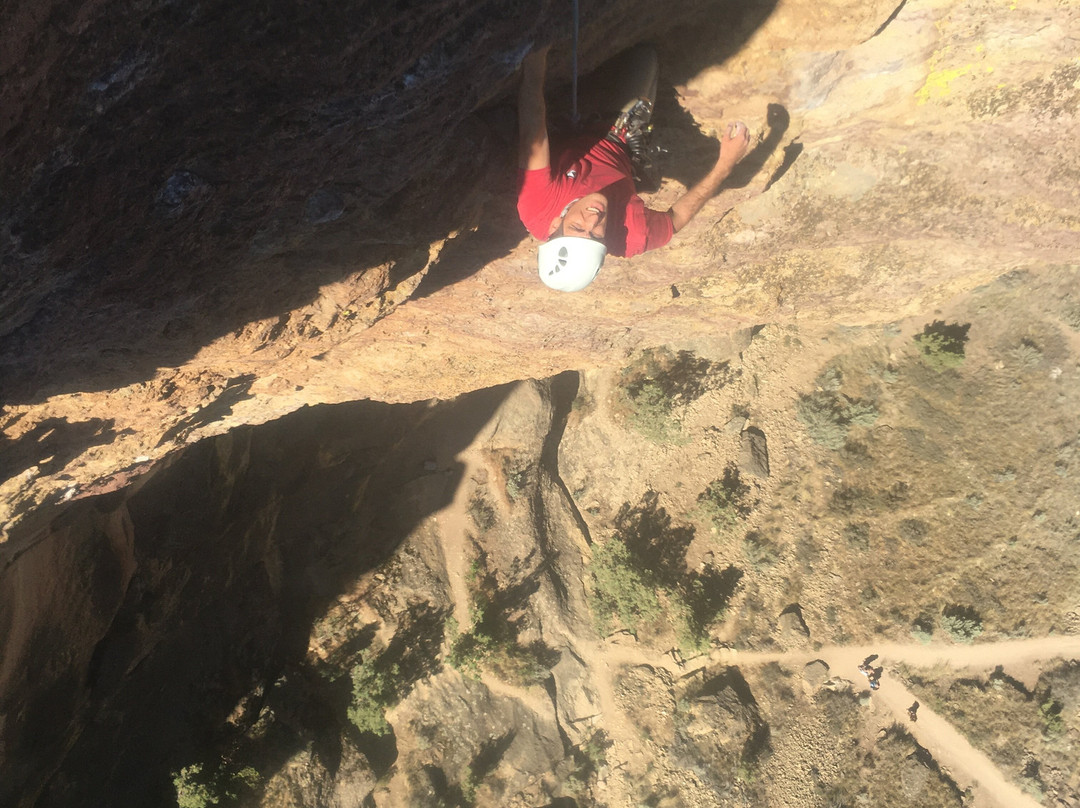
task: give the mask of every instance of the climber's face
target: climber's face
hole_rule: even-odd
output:
[[[555,235],[557,231],[564,236],[588,238],[602,242],[606,234],[608,202],[604,194],[596,192],[585,196],[571,204],[564,216],[553,220],[549,232],[549,236]]]

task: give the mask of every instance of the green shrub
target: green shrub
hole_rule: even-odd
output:
[[[935,321],[924,327],[923,333],[916,335],[914,338],[923,362],[929,367],[938,372],[957,367],[965,360],[965,345],[970,324],[947,324],[942,321]]]
[[[207,771],[201,763],[192,764],[172,774],[178,808],[207,808],[211,806],[236,804],[242,788],[253,789],[257,787],[261,778],[258,772],[252,767],[248,766],[236,771],[230,772],[223,761],[215,771]]]
[[[399,696],[397,684],[400,679],[399,665],[393,664],[382,670],[376,659],[374,663],[363,662],[352,669],[351,676],[353,686],[351,703],[347,712],[348,720],[362,732],[370,732],[381,737],[391,732],[391,728],[385,718],[385,711],[397,703]]]
[[[914,621],[910,629],[911,636],[922,644],[928,644],[932,639],[934,627],[932,618],[925,617],[921,617]]]
[[[656,619],[660,614],[660,605],[651,574],[637,568],[625,543],[616,536],[601,544],[595,551],[590,568],[593,584],[590,601],[601,632],[607,634],[612,616],[617,617],[622,626],[631,631],[636,631],[644,623]]]
[[[506,488],[508,497],[512,503],[517,500],[521,495],[525,487],[527,479],[527,471],[523,470],[508,475],[506,478]]]
[[[759,569],[766,566],[770,566],[776,563],[779,557],[779,551],[776,545],[760,533],[752,530],[746,534],[743,543],[743,549],[748,559],[754,567]]]
[[[663,616],[678,638],[679,648],[690,655],[708,648],[709,628],[723,613],[743,573],[731,566],[723,570],[711,565],[689,573],[686,568],[686,552],[694,537],[694,528],[687,524],[676,524],[659,502],[655,492],[647,492],[637,506],[623,505],[615,519],[616,534],[595,548],[590,570],[589,602],[599,631],[608,634],[614,621],[631,633]],[[733,466],[725,476],[726,488],[716,480],[717,497],[724,497],[732,491],[740,492],[733,500],[721,500],[745,508],[740,498],[747,488],[739,483]],[[705,493],[700,499],[711,501]]]
[[[629,367],[623,370],[616,400],[626,412],[629,425],[649,440],[656,443],[683,443],[685,439],[676,411],[692,402],[707,391],[725,385],[734,374],[727,363],[713,363],[685,350],[675,353],[662,348],[647,350]]]
[[[722,478],[714,479],[697,498],[699,508],[718,531],[725,532],[734,528],[750,513],[751,507],[746,501],[751,489],[741,479],[738,470],[733,464],[729,464]]]
[[[458,634],[456,621],[448,621],[448,633],[454,637],[446,659],[447,663],[464,674],[478,678],[483,668],[504,681],[520,686],[540,684],[549,677],[549,668],[557,661],[558,655],[539,642],[526,646],[518,645],[518,629],[516,623],[510,620],[508,613],[517,609],[521,604],[507,601],[507,594],[499,591],[494,574],[487,568],[486,555],[481,554],[470,566],[467,576],[470,601],[470,626],[467,632]]]
[[[961,365],[965,358],[962,348],[958,351],[952,343],[939,334],[917,335],[916,338],[921,356],[928,366],[940,372],[945,369]]]
[[[217,785],[211,778],[204,775],[202,764],[197,763],[186,767],[173,774],[173,782],[179,808],[205,808],[219,804],[221,796],[218,792]]]
[[[731,565],[723,570],[710,564],[699,571],[690,572],[679,588],[677,630],[680,648],[686,653],[701,653],[709,648],[709,628],[724,616],[728,604],[742,576],[742,572]]]
[[[637,431],[652,442],[660,444],[678,443],[683,440],[681,424],[674,416],[675,401],[666,395],[659,383],[652,381],[643,382],[633,393],[626,394],[629,405],[629,423]]]
[[[812,394],[800,396],[796,406],[797,416],[806,428],[809,436],[817,443],[830,449],[836,450],[843,447],[852,426],[870,426],[880,416],[875,406],[871,403],[826,390],[821,390]]]
[[[1062,718],[1063,704],[1052,697],[1048,695],[1039,705],[1039,715],[1044,725],[1044,731],[1047,736],[1052,737],[1060,736],[1063,732],[1065,728],[1064,722]]]
[[[943,629],[957,643],[970,643],[983,632],[982,620],[977,613],[969,607],[951,606],[945,609],[941,618],[941,625]]]

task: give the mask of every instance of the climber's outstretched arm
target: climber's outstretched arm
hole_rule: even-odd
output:
[[[714,167],[704,178],[673,204],[668,212],[672,220],[674,233],[680,231],[700,210],[708,199],[715,195],[723,181],[730,175],[735,166],[747,152],[749,144],[749,133],[745,123],[737,122],[730,125],[722,140],[718,159]]]
[[[550,149],[547,129],[544,87],[548,51],[551,46],[546,46],[529,54],[524,61],[524,74],[519,93],[519,167],[526,170],[545,168],[550,167]]]

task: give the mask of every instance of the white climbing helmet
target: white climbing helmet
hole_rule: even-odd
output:
[[[562,236],[540,244],[538,255],[540,279],[550,288],[561,291],[572,292],[582,290],[594,280],[602,264],[607,251],[606,246],[602,243],[592,239],[572,236]]]

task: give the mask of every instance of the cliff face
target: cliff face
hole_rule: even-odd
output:
[[[5,523],[10,525],[38,504],[79,493],[106,476],[210,434],[278,417],[305,405],[368,398],[395,402],[451,396],[486,385],[611,362],[642,346],[721,339],[763,321],[868,323],[925,308],[1008,269],[1074,260],[1077,158],[1071,136],[1077,105],[1076,66],[1064,35],[1074,23],[1072,7],[1032,4],[992,14],[979,3],[822,4],[791,1],[780,5],[679,6],[679,15],[657,4],[584,4],[583,70],[637,38],[658,38],[665,74],[657,127],[666,181],[650,203],[662,209],[710,162],[716,144],[701,135],[736,117],[746,119],[761,138],[744,175],[665,250],[630,261],[614,260],[586,294],[555,297],[534,283],[532,249],[513,213],[512,104],[514,65],[529,42],[562,36],[568,21],[552,7],[425,5],[423,11],[378,3],[297,17],[236,7],[57,7],[47,19],[25,6],[7,12],[22,45],[5,48],[5,119],[4,389]],[[566,111],[567,52],[552,62],[552,115]]]
[[[362,3],[307,9],[225,3],[11,4],[4,12],[0,59],[2,170],[0,524],[4,525],[0,694],[4,804],[93,804],[108,792],[136,802],[171,793],[170,769],[211,736],[226,747],[243,734],[285,774],[265,789],[281,805],[303,777],[316,778],[328,806],[381,789],[380,806],[454,797],[420,752],[453,745],[430,715],[465,710],[447,726],[473,727],[469,760],[441,759],[441,771],[490,773],[503,760],[504,789],[532,805],[553,790],[527,773],[588,778],[588,765],[564,750],[592,742],[580,720],[625,696],[596,687],[576,654],[543,655],[590,635],[579,559],[599,525],[558,474],[557,449],[578,382],[562,371],[617,367],[656,345],[723,362],[747,348],[766,323],[824,335],[826,325],[868,326],[926,314],[1012,270],[1043,279],[1044,298],[1066,293],[1077,277],[1080,73],[1072,46],[1079,10],[1048,0],[1006,6],[975,1],[672,3],[601,0],[582,3],[583,70],[644,38],[657,41],[663,69],[656,129],[665,180],[648,203],[664,209],[711,164],[723,121],[747,120],[757,144],[737,177],[668,248],[629,261],[612,258],[586,293],[555,296],[535,279],[533,246],[514,215],[514,70],[532,43],[556,40],[548,93],[553,114],[567,111],[569,17],[560,4]],[[506,557],[490,560],[499,615],[522,621],[520,640],[553,666],[554,706],[522,714],[521,699],[462,680],[425,682],[448,616],[465,624],[476,585],[437,559],[452,551],[427,519],[464,495],[468,474],[530,492],[502,535]],[[350,698],[340,672],[371,646],[420,690],[400,708],[401,776],[385,778],[396,751],[369,734],[344,736],[328,751],[312,740]],[[760,726],[736,676],[724,674],[711,694],[735,744],[752,745]],[[84,779],[120,737],[130,751],[93,792]],[[480,435],[489,453],[467,470],[457,456]],[[276,710],[263,736],[252,727]],[[584,454],[604,456],[603,437]]]

